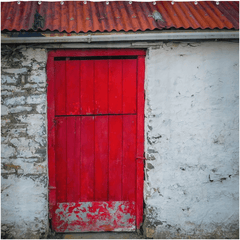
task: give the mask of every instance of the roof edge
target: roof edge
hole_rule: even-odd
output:
[[[4,34],[2,34],[1,43],[3,44],[20,43],[91,43],[102,42],[139,41],[146,41],[169,40],[197,40],[220,39],[239,39],[239,30],[230,30],[210,31],[212,30],[206,31],[191,31],[179,30],[177,31],[170,31],[135,33],[129,33],[123,32],[125,33],[103,34],[105,33],[97,34],[92,33],[81,35],[76,36],[48,37],[4,37]]]

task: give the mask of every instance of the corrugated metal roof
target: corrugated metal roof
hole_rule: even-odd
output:
[[[180,29],[221,29],[225,28],[230,29],[239,29],[239,2],[219,2],[219,5],[212,1],[199,1],[197,5],[193,2],[176,2],[166,1],[148,2],[110,1],[108,5],[107,2],[64,1],[64,5],[59,2],[41,2],[41,5],[36,1],[29,1],[25,2],[1,2],[1,30],[17,31],[34,29],[34,22],[36,11],[38,12],[36,25],[42,30],[74,32],[94,32],[98,31],[102,32],[121,31],[141,31],[159,29],[167,29],[171,28]],[[154,18],[158,11],[160,13],[159,18],[161,19],[156,21]]]

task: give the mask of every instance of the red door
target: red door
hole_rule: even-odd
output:
[[[49,53],[47,70],[48,78],[48,137],[49,175],[49,196],[50,214],[53,229],[57,232],[119,231],[133,231],[141,226],[143,211],[143,183],[144,135],[144,58],[145,52],[141,50],[58,50]]]

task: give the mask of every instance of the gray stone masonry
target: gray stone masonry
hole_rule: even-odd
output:
[[[1,79],[2,94],[1,105],[2,129],[1,137],[1,157],[2,155],[1,168],[2,185],[1,191],[2,205],[1,214],[2,238],[43,238],[47,236],[48,230],[48,195],[47,186],[48,182],[47,167],[47,148],[46,103],[46,73],[47,51],[44,49],[28,48],[23,46],[15,50],[14,58],[2,54],[1,70],[2,74]]]

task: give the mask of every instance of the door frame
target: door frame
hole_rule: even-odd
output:
[[[55,167],[55,123],[54,119],[55,113],[55,92],[54,85],[55,87],[54,60],[55,57],[74,57],[119,56],[137,56],[137,132],[136,167],[136,215],[136,228],[140,229],[143,219],[143,193],[144,171],[144,103],[144,89],[145,67],[145,58],[146,54],[145,50],[133,49],[72,49],[70,50],[53,50],[48,52],[47,69],[47,110],[48,132],[48,160],[49,182],[48,188],[49,192],[49,218],[51,219],[54,213],[54,207],[56,204],[56,190]]]

